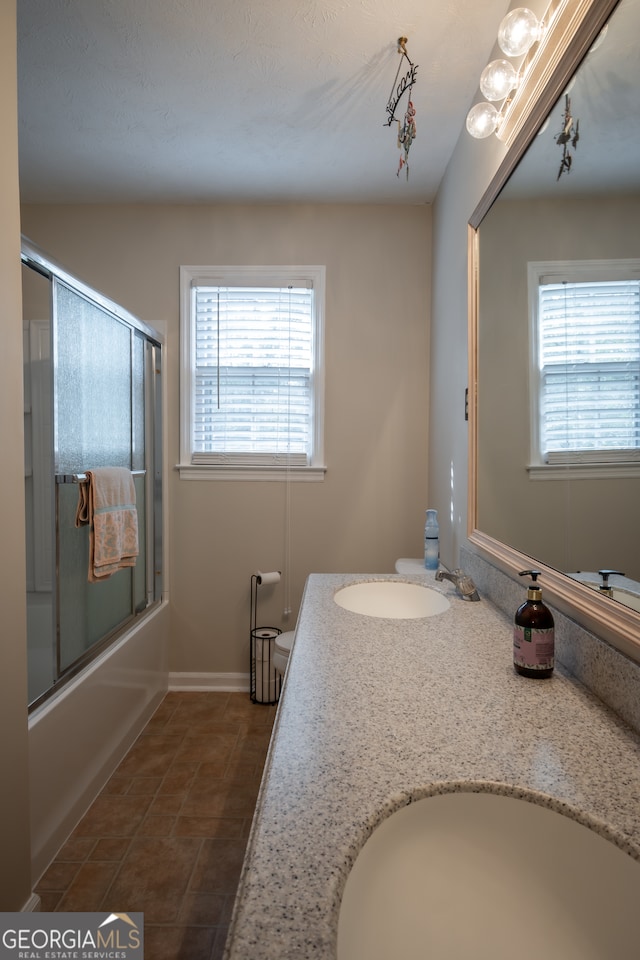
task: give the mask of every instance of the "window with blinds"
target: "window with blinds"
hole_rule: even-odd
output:
[[[182,268],[183,302],[188,301],[188,324],[183,322],[183,376],[189,378],[188,413],[182,418],[189,439],[181,458],[192,465],[244,468],[308,468],[320,463],[322,410],[321,327],[324,268]]]
[[[575,281],[541,277],[539,281],[537,310],[538,410],[539,444],[542,461],[550,464],[573,463],[616,463],[640,460],[640,278]]]

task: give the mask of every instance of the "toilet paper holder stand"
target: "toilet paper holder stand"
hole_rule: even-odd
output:
[[[259,571],[251,576],[250,587],[250,698],[252,702],[267,705],[272,705],[278,702],[281,689],[282,678],[275,668],[273,661],[275,638],[282,632],[279,628],[266,626],[257,626],[258,589],[262,585],[278,583],[280,579],[280,572],[264,573]]]

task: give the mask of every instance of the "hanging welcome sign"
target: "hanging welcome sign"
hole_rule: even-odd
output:
[[[412,98],[412,91],[417,75],[418,65],[412,62],[408,55],[406,48],[407,38],[402,36],[398,40],[398,52],[402,55],[386,108],[388,119],[385,125],[391,126],[393,122],[397,122],[398,128],[398,148],[402,151],[397,172],[398,178],[402,169],[405,168],[407,180],[409,176],[409,168],[408,159],[410,147],[416,135],[415,107]],[[396,111],[401,100],[407,93],[407,104],[403,120],[396,119]],[[405,74],[400,76],[405,59],[409,66]]]

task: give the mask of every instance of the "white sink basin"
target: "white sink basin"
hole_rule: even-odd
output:
[[[434,616],[447,610],[450,604],[447,598],[437,591],[420,584],[389,580],[369,581],[349,585],[338,590],[334,596],[335,602],[343,608],[366,616],[399,619],[410,619]]]
[[[621,587],[612,586],[611,590],[611,594],[602,594],[640,612],[640,595],[634,593]],[[601,593],[599,583],[588,581],[581,581],[600,594]]]
[[[426,960],[597,960],[617,960],[638,955],[640,919],[637,902],[640,885],[640,864],[611,842],[576,821],[535,803],[491,793],[452,793],[424,798],[395,812],[377,828],[361,850],[347,880],[339,916],[337,960]]]
[[[624,604],[632,609],[640,612],[640,596],[623,589],[618,589],[614,587],[613,590],[613,599]]]

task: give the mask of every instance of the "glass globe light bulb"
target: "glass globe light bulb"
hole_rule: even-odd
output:
[[[466,128],[470,135],[477,139],[482,139],[488,137],[496,131],[499,120],[499,115],[497,109],[493,104],[482,101],[471,108],[467,116],[466,123]]]
[[[498,43],[501,50],[508,56],[516,57],[527,53],[530,48],[540,37],[541,26],[535,14],[527,8],[516,8],[506,15],[500,25],[498,33]]]
[[[507,60],[501,59],[490,62],[482,72],[480,79],[480,88],[484,96],[490,101],[504,100],[517,84],[517,74],[513,65]]]

